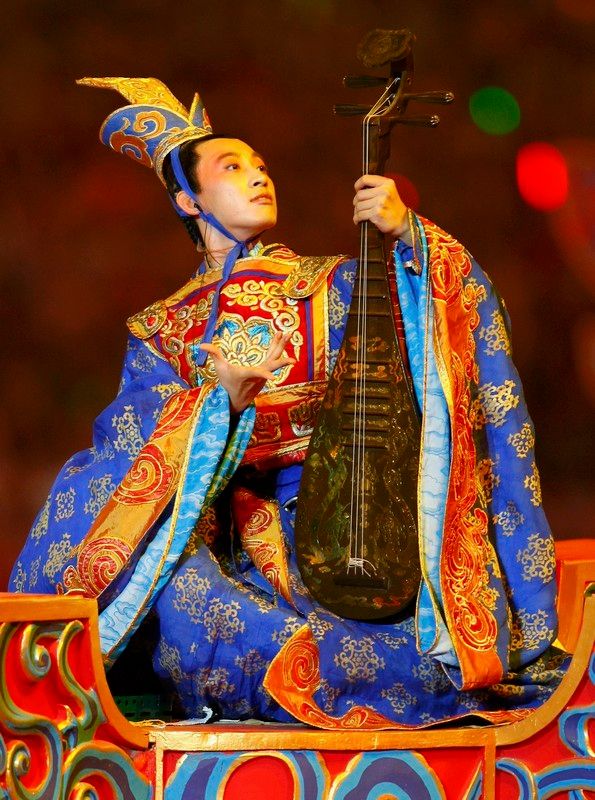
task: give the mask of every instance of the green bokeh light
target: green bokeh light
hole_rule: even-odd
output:
[[[492,135],[503,135],[511,132],[519,126],[521,114],[519,106],[514,96],[506,90],[499,87],[491,86],[481,88],[470,96],[469,107],[470,114],[475,124],[483,131]]]

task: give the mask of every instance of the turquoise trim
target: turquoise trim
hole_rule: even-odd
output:
[[[417,637],[421,652],[453,665],[458,663],[444,619],[435,612],[443,607],[440,579],[440,561],[444,520],[449,478],[451,454],[450,427],[448,408],[438,373],[433,346],[434,330],[433,302],[430,289],[428,248],[423,227],[418,221],[418,232],[423,245],[422,274],[417,276],[405,267],[399,253],[395,249],[395,265],[398,290],[412,375],[416,394],[422,413],[422,440],[418,490],[420,539],[424,570],[428,582],[422,581],[416,616]]]
[[[208,395],[194,425],[191,447],[186,470],[177,493],[174,509],[177,513],[176,528],[171,537],[171,513],[165,518],[140,558],[128,583],[115,600],[101,612],[99,619],[101,649],[108,664],[113,663],[124,649],[130,637],[138,627],[171,577],[174,569],[203,510],[230,478],[243,456],[252,432],[256,411],[253,405],[244,411],[226,448],[229,429],[229,396],[221,386],[217,386]],[[162,560],[169,541],[169,550]],[[160,575],[154,583],[157,571]]]

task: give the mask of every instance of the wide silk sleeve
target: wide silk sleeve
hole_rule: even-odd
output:
[[[143,341],[131,335],[128,341],[126,355],[117,396],[98,416],[94,422],[91,446],[73,455],[62,467],[35,521],[10,577],[9,590],[36,593],[54,592],[65,567],[75,558],[77,548],[153,433],[165,405],[172,396],[189,391],[190,387],[179,377],[165,360],[153,354]]]

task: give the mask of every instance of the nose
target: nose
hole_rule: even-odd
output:
[[[267,173],[255,167],[252,171],[252,175],[250,177],[250,182],[252,186],[266,186],[269,182],[269,178]]]

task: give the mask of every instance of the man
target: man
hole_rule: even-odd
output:
[[[150,613],[160,621],[153,668],[175,690],[187,715],[194,718],[207,705],[227,718],[256,717],[281,721],[298,720],[328,728],[421,726],[474,713],[496,722],[523,716],[552,692],[562,674],[562,657],[549,647],[555,635],[553,543],[543,514],[533,451],[533,431],[522,400],[518,376],[511,362],[505,311],[487,278],[460,244],[432,224],[407,212],[391,180],[365,175],[355,183],[354,223],[368,220],[393,239],[396,281],[412,381],[423,420],[418,491],[422,580],[415,616],[387,624],[345,621],[320,606],[308,593],[296,565],[293,526],[302,466],[318,409],[342,339],[357,265],[344,257],[301,258],[283,245],[262,246],[258,236],[276,224],[275,189],[262,158],[243,140],[214,136],[198,95],[189,113],[158,80],[86,79],[83,83],[117,89],[132,103],[110,115],[101,129],[102,142],[156,169],[193,239],[201,244],[205,256],[196,276],[167,300],[156,302],[129,320],[131,335],[118,398],[96,419],[93,448],[75,455],[62,470],[13,571],[11,588],[20,591],[80,591],[99,600],[101,645],[109,667]]]

